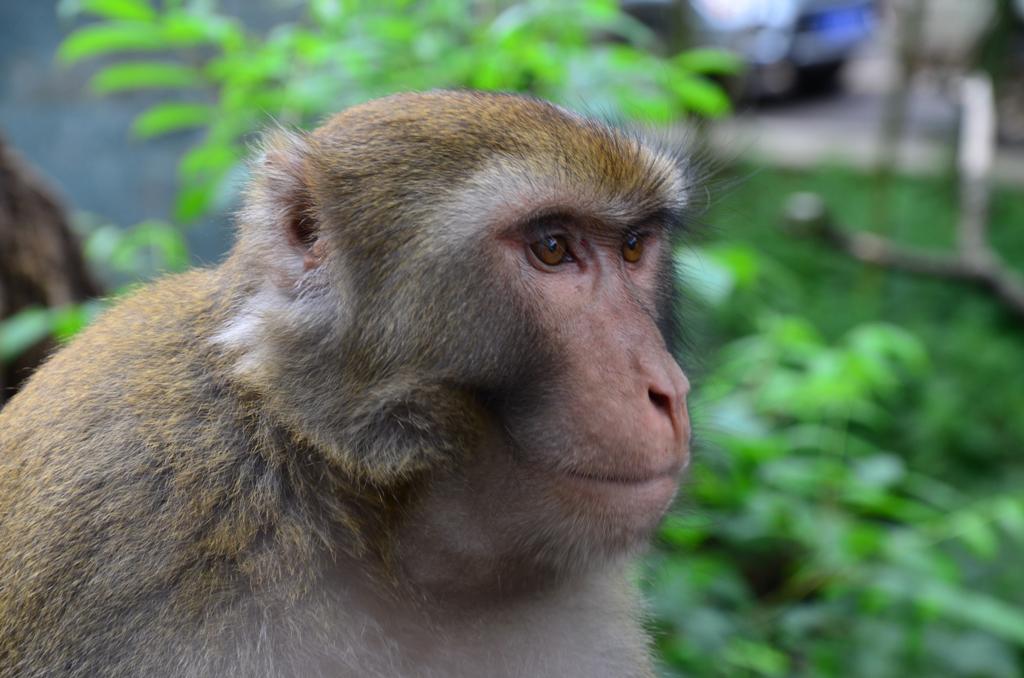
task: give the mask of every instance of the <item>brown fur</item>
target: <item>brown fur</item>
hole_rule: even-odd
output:
[[[476,551],[428,558],[433,544],[479,528],[463,511],[447,515],[446,493],[459,493],[474,475],[460,470],[483,449],[497,450],[495,421],[503,411],[532,413],[561,392],[530,384],[557,383],[559,344],[518,283],[487,254],[478,222],[513,223],[555,209],[607,223],[630,223],[661,211],[676,212],[684,201],[677,167],[637,141],[546,103],[506,95],[435,93],[390,97],[342,112],[312,134],[272,133],[254,170],[237,246],[223,266],[164,279],[122,300],[46,364],[0,414],[0,674],[7,676],[237,675],[242,676],[649,675],[633,594],[622,578],[623,559],[593,551],[583,537],[562,549],[552,566],[519,543],[501,543],[499,529],[480,531]],[[457,562],[482,569],[472,605],[437,613],[415,581],[445,580]],[[419,551],[425,558],[417,579],[403,568]],[[496,577],[520,582],[488,597]]]

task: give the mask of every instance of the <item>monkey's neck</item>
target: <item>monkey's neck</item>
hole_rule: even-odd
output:
[[[422,598],[433,607],[468,612],[481,608],[518,604],[529,600],[552,595],[594,579],[622,579],[635,554],[629,551],[609,553],[589,548],[584,553],[563,544],[553,546],[543,539],[531,547],[508,536],[518,520],[515,507],[501,497],[487,496],[476,490],[478,478],[460,473],[448,478],[432,478],[424,490],[393,525],[389,549],[391,573],[389,591],[401,598]],[[495,518],[496,512],[508,517],[504,520]]]
[[[574,599],[578,596],[594,600],[599,606],[608,604],[605,598],[613,598],[616,607],[633,609],[633,589],[628,571],[633,561],[625,558],[571,573],[545,567],[542,573],[531,564],[483,562],[455,553],[452,558],[421,553],[419,558],[406,564],[392,577],[385,578],[364,559],[354,559],[346,555],[333,559],[326,572],[325,584],[369,612],[384,627],[394,620],[401,624],[425,624],[441,628],[467,620],[484,621],[490,617],[536,607],[546,601]]]
[[[382,595],[377,583],[360,569],[360,562],[337,563],[326,581],[328,593],[321,596],[313,611],[331,637],[332,646],[362,648],[385,668],[352,675],[492,676],[535,675],[640,677],[650,675],[635,592],[622,573],[603,570],[563,580],[561,585],[541,594],[507,596],[501,599],[483,593],[474,603],[464,595],[456,602],[421,596],[422,590],[401,589],[404,595]],[[408,674],[393,667],[406,666]],[[321,637],[314,632],[303,637]]]

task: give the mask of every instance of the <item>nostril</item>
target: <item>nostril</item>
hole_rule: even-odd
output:
[[[665,394],[651,389],[649,389],[648,392],[649,398],[652,404],[665,415],[671,417],[672,411],[671,398]]]

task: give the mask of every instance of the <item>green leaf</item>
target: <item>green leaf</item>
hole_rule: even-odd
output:
[[[673,545],[686,548],[692,548],[708,538],[713,530],[714,525],[710,519],[705,516],[694,514],[675,514],[667,517],[663,522],[659,530],[659,536],[666,542]]]
[[[722,659],[733,666],[753,672],[758,675],[769,676],[778,676],[785,675],[789,669],[789,660],[786,655],[766,644],[738,638],[731,641],[725,649]]]
[[[156,14],[152,7],[144,0],[79,0],[79,9],[108,19],[116,19],[138,21],[151,21],[155,18]]]
[[[980,558],[991,559],[997,554],[999,547],[999,540],[991,524],[987,522],[983,516],[971,511],[966,511],[953,515],[950,519],[950,531],[959,538]]]
[[[51,310],[44,308],[27,308],[0,322],[0,363],[10,362],[15,359],[25,351],[50,335],[52,331],[52,321]]]
[[[71,33],[60,46],[57,53],[58,58],[67,63],[73,63],[89,57],[107,54],[130,51],[157,51],[169,47],[160,29],[153,24],[137,22],[103,23],[87,25]]]
[[[95,92],[103,94],[133,89],[184,88],[198,86],[202,81],[200,76],[193,68],[173,63],[150,61],[136,61],[116,64],[102,69],[92,78],[91,85]]]
[[[1024,540],[1024,502],[1014,497],[1007,496],[996,498],[991,510],[993,517],[1000,527],[1016,540]]]
[[[160,221],[153,220],[140,223],[127,232],[115,251],[112,260],[114,265],[123,270],[132,271],[144,266],[150,269],[162,269],[174,271],[183,270],[188,264],[188,252],[187,245],[180,231],[170,224]],[[148,265],[139,262],[141,258],[150,259]]]
[[[213,199],[215,191],[215,186],[209,183],[184,186],[179,192],[175,205],[175,220],[186,223],[193,221],[206,213]]]
[[[375,37],[391,42],[402,44],[407,44],[411,42],[421,29],[414,18],[395,14],[386,14],[369,19],[366,24],[366,30]]]
[[[74,304],[57,309],[52,312],[52,324],[53,332],[59,342],[66,342],[83,329],[101,312],[105,305],[103,301],[95,300],[81,304]]]
[[[752,248],[741,245],[726,245],[707,250],[710,257],[729,270],[733,277],[737,287],[751,287],[756,283],[760,275],[761,263],[758,253]]]
[[[204,144],[195,147],[186,153],[179,165],[179,176],[183,182],[191,182],[212,176],[219,176],[235,165],[243,154],[240,148],[225,144],[220,144],[207,140]]]
[[[164,103],[150,108],[135,119],[132,129],[134,134],[143,138],[148,138],[176,131],[203,126],[209,122],[212,117],[212,110],[210,106],[204,104],[186,103]]]
[[[741,57],[733,52],[717,49],[706,48],[686,51],[672,58],[673,65],[694,73],[713,75],[733,75],[739,73],[744,68],[744,63]]]
[[[665,96],[658,94],[649,95],[638,92],[622,92],[617,94],[617,98],[621,107],[626,114],[631,117],[653,123],[669,123],[676,117],[676,112],[673,108],[672,104]]]
[[[582,15],[594,20],[610,21],[616,19],[620,16],[620,12],[616,2],[613,0],[584,0],[579,5],[578,9]]]
[[[720,117],[730,112],[731,104],[725,92],[717,85],[701,77],[684,74],[674,74],[669,81],[669,87],[683,106],[687,109],[708,117]]]
[[[1024,612],[1008,604],[985,595],[957,589],[933,581],[925,590],[918,600],[923,603],[932,607],[945,616],[1001,637],[1024,648]]]
[[[166,14],[162,23],[164,39],[171,45],[184,47],[202,44],[214,44],[226,51],[238,48],[245,42],[244,33],[235,20],[224,16],[213,14],[193,14],[189,12],[175,11]]]

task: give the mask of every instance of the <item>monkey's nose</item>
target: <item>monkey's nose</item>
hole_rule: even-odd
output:
[[[673,416],[673,407],[672,397],[665,393],[655,387],[649,387],[648,392],[649,399],[653,406],[671,419]]]
[[[647,390],[648,397],[655,414],[654,419],[670,426],[673,438],[681,444],[689,441],[689,421],[686,409],[686,396],[689,390],[689,384],[679,367],[673,364],[666,373],[650,380]]]

